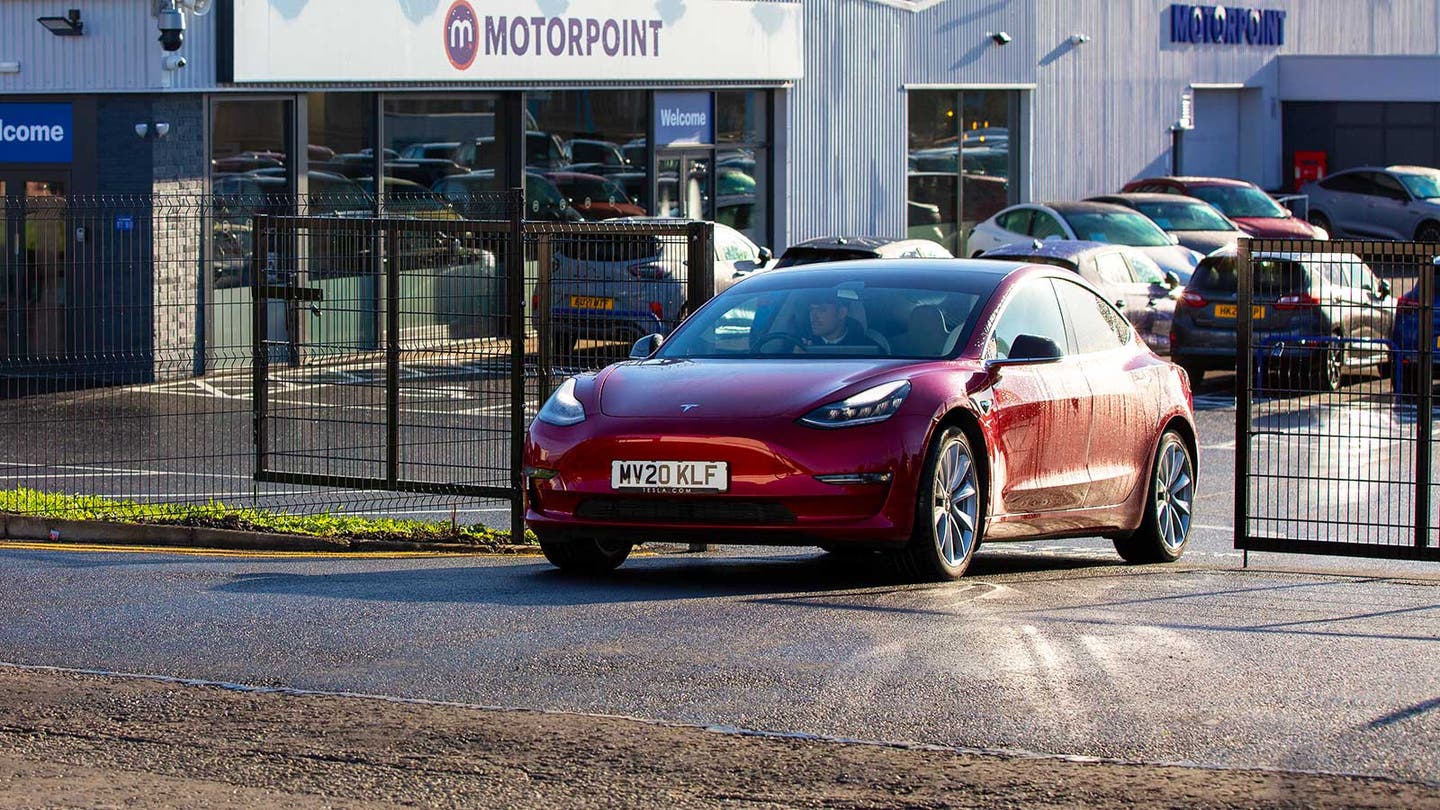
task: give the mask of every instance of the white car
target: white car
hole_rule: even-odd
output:
[[[1089,202],[1054,202],[1050,203],[1029,203],[1012,206],[975,225],[968,236],[966,249],[972,257],[1004,245],[1039,239],[1082,240],[1132,246],[1144,253],[1165,271],[1172,272],[1185,284],[1203,256],[1199,253],[1179,245],[1175,237],[1135,210],[1113,204]]]

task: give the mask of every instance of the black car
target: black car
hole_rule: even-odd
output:
[[[942,246],[932,241],[921,239],[907,239],[901,240],[871,236],[839,236],[814,238],[786,248],[775,268],[814,263],[879,258],[953,258],[952,254]]]

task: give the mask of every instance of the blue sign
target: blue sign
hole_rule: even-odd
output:
[[[134,231],[134,220],[133,216],[127,215],[118,215],[115,220],[115,227],[117,231]]]
[[[1258,46],[1284,46],[1286,11],[1239,7],[1179,4],[1172,4],[1169,9],[1170,41],[1174,43],[1215,44],[1242,44]]]
[[[68,163],[72,161],[73,149],[72,109],[70,104],[42,103],[0,103],[0,163]]]
[[[657,145],[664,146],[710,144],[714,143],[714,130],[712,96],[707,92],[656,92],[655,97],[655,128]]]

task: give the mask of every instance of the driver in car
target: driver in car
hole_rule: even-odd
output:
[[[808,310],[810,333],[802,342],[807,346],[835,345],[840,346],[860,346],[880,349],[878,343],[866,335],[865,330],[858,320],[850,316],[850,304],[836,289],[820,293],[810,301]]]

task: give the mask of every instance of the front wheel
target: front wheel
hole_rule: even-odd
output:
[[[563,571],[586,574],[598,574],[612,571],[624,562],[633,548],[633,544],[620,541],[604,541],[592,538],[573,538],[541,536],[539,540],[542,552],[550,563]]]
[[[1317,211],[1312,211],[1309,215],[1308,219],[1311,224],[1324,230],[1334,238],[1336,235],[1332,223],[1324,213]]]
[[[982,490],[976,458],[965,433],[956,426],[948,426],[941,429],[931,444],[918,488],[914,531],[906,547],[896,553],[895,561],[901,573],[909,579],[923,581],[943,581],[959,579],[965,572],[983,535]]]
[[[1426,222],[1421,225],[1416,234],[1416,241],[1424,243],[1440,243],[1440,223],[1432,222]]]
[[[1194,459],[1187,445],[1176,431],[1168,430],[1162,435],[1153,463],[1144,515],[1139,529],[1131,536],[1114,540],[1115,548],[1122,558],[1131,564],[1173,562],[1181,556],[1188,542],[1192,524],[1192,511],[1195,489]]]

